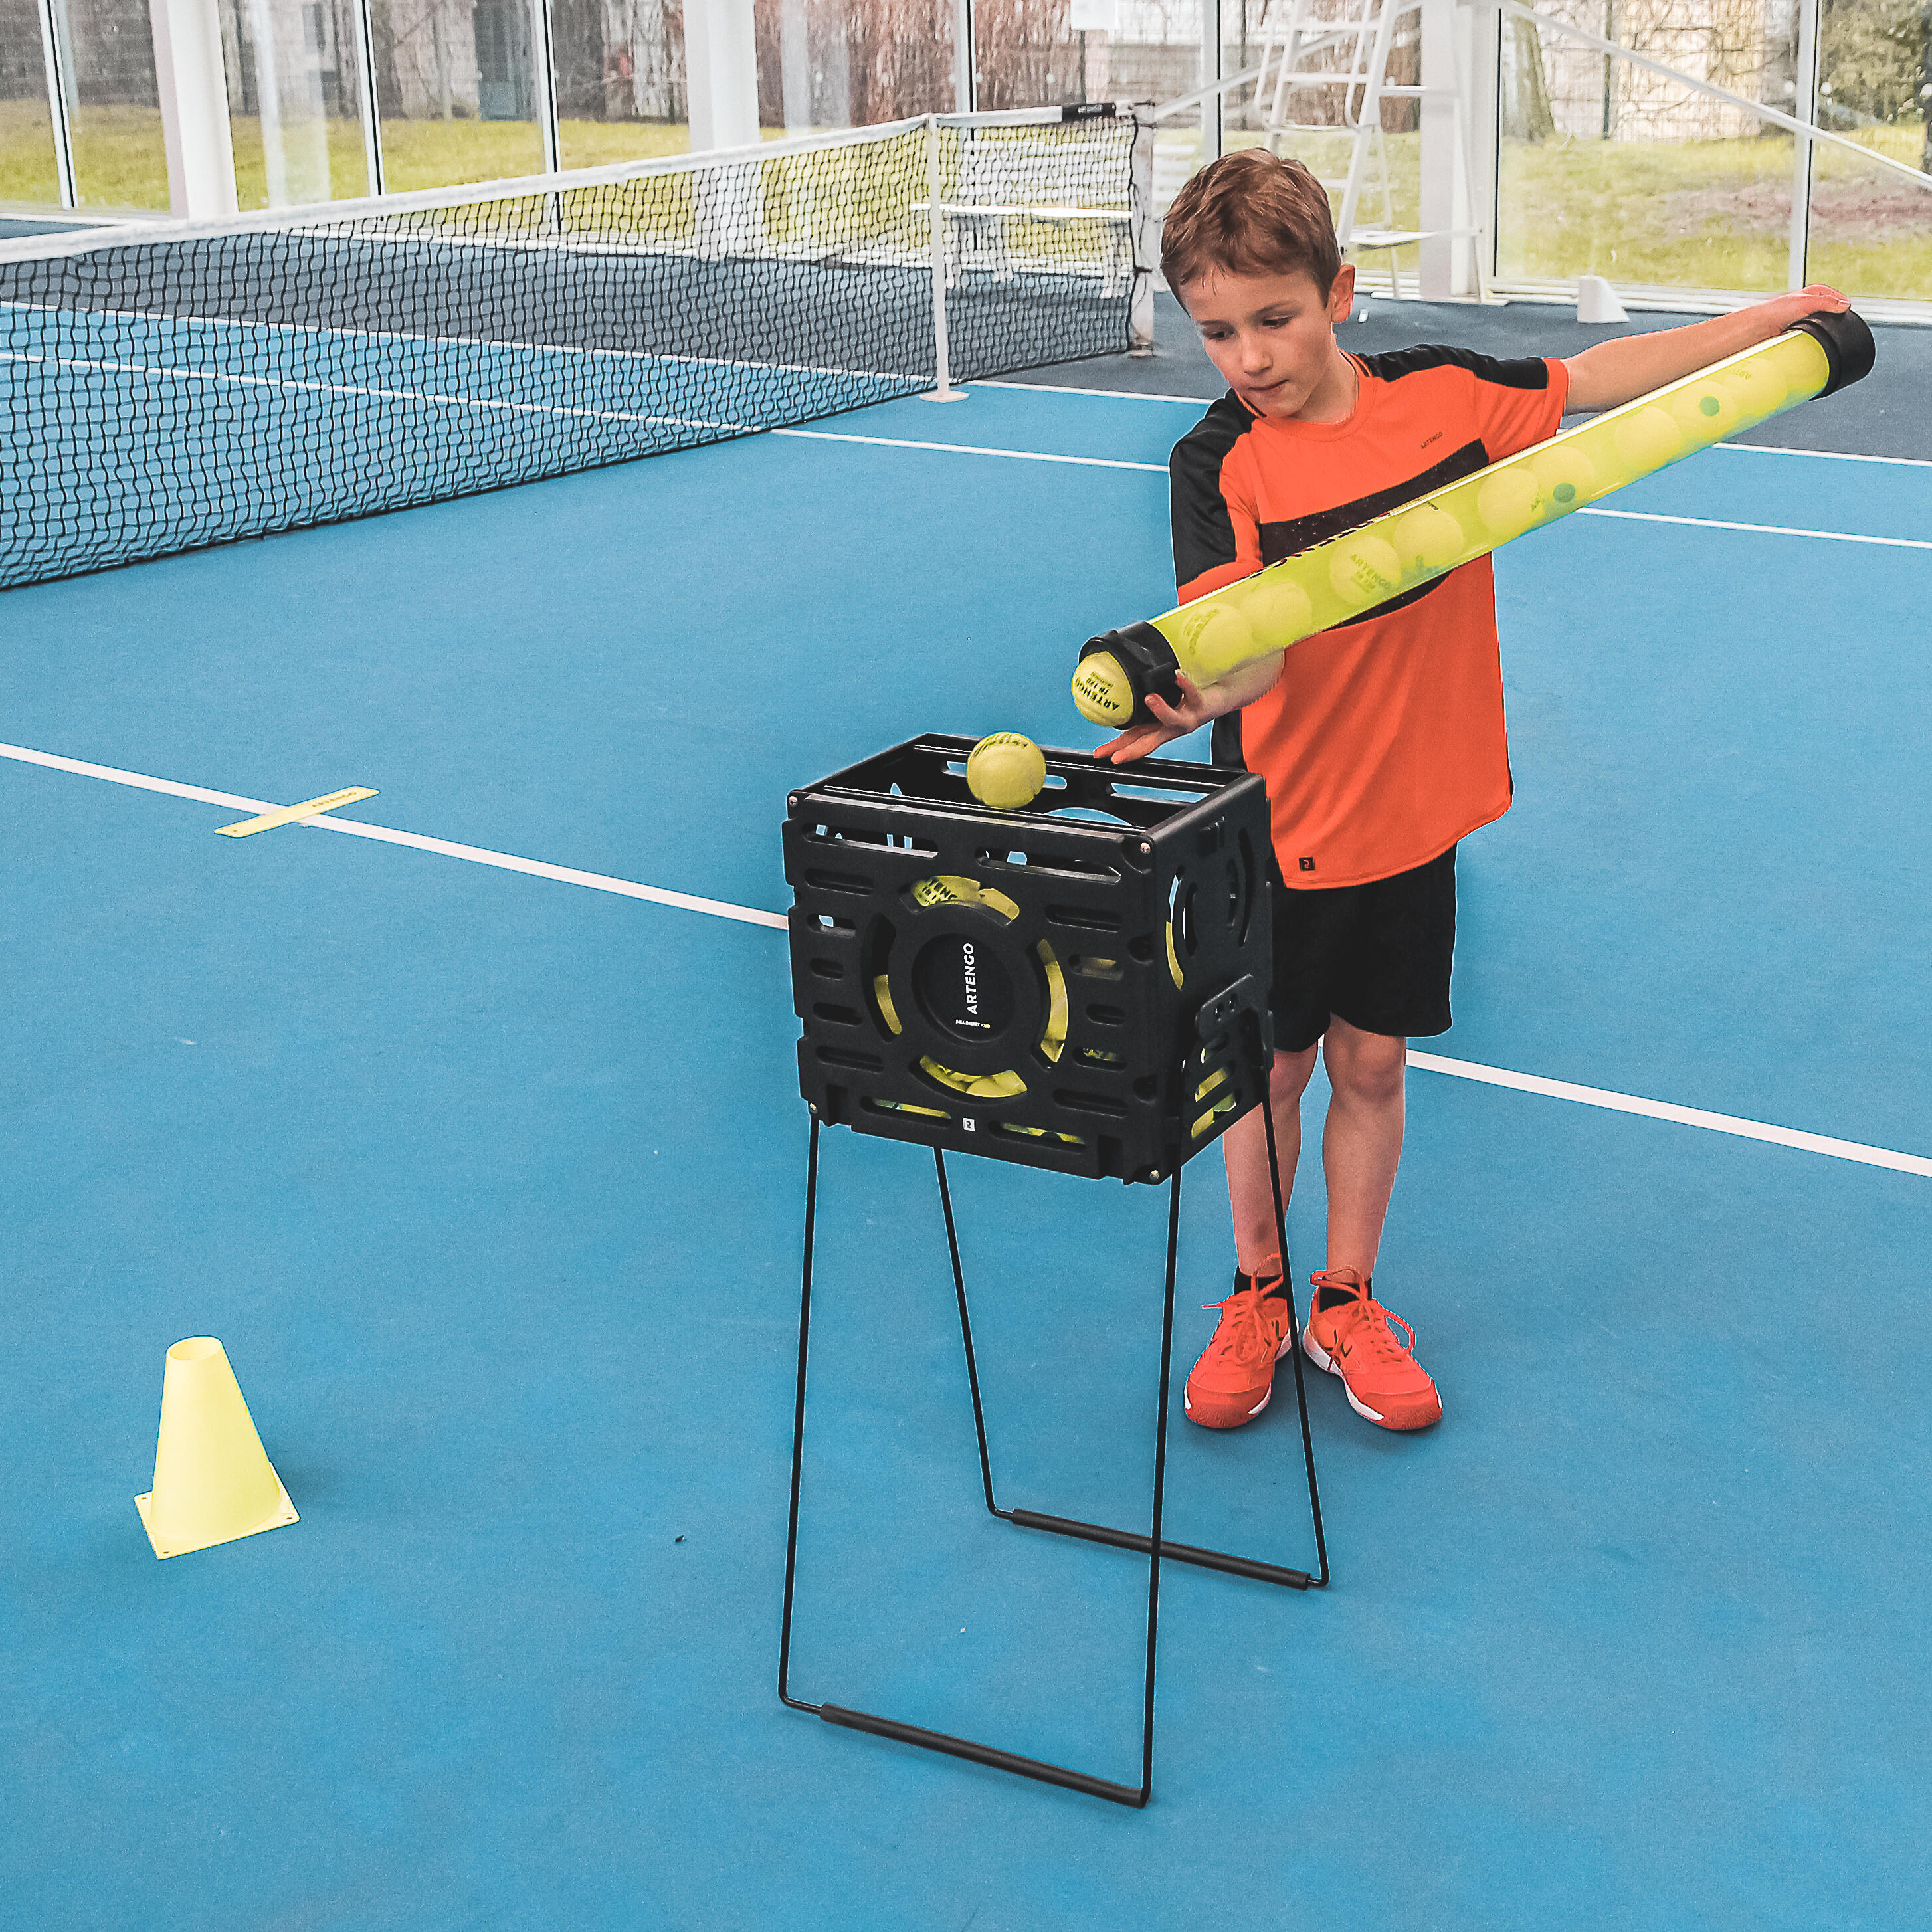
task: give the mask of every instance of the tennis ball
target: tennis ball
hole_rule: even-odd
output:
[[[1175,948],[1173,926],[1170,920],[1166,926],[1166,955],[1171,976],[1174,986],[1178,989],[1182,986],[1184,976]]]
[[[919,1064],[921,1068],[930,1076],[957,1092],[964,1093],[969,1091],[976,1076],[960,1073],[943,1066],[928,1056],[922,1056]]]
[[[1451,567],[1466,546],[1466,532],[1455,518],[1438,506],[1424,504],[1397,518],[1390,532],[1401,568],[1408,575],[1444,571]]]
[[[1594,490],[1596,470],[1586,454],[1573,446],[1565,446],[1550,450],[1532,459],[1529,466],[1544,493],[1547,514],[1561,514],[1588,500]]]
[[[1760,355],[1732,366],[1724,373],[1723,384],[1738,403],[1742,425],[1748,426],[1767,418],[1784,404],[1790,388],[1785,377],[1767,358]]]
[[[1242,597],[1240,605],[1259,652],[1286,648],[1311,633],[1316,627],[1313,607],[1307,593],[1300,584],[1283,574],[1263,578]]]
[[[917,882],[912,889],[914,900],[919,907],[927,909],[946,904],[980,903],[981,896],[978,881],[958,875],[939,875]]]
[[[1036,949],[1045,968],[1048,988],[1048,1012],[1041,1042],[1042,1050],[1048,1059],[1058,1061],[1066,1037],[1070,1011],[1064,975],[1049,943],[1042,940]]]
[[[1236,667],[1258,655],[1249,621],[1240,610],[1216,598],[1184,608],[1162,632],[1174,646],[1181,668],[1197,684],[1216,682]]]
[[[1616,420],[1613,427],[1614,440],[1619,454],[1638,477],[1659,468],[1684,452],[1684,437],[1680,427],[1666,409],[1652,404]]]
[[[1010,1070],[974,1079],[965,1090],[969,1094],[982,1097],[1009,1097],[1026,1091],[1026,1083],[1016,1072]]]
[[[903,1031],[892,996],[888,975],[880,974],[874,977],[872,983],[875,997],[880,1011],[890,1031],[896,1036]]]
[[[1777,339],[1765,352],[1767,361],[1786,381],[1788,397],[1806,400],[1821,390],[1829,377],[1830,362],[1817,338],[1803,330],[1794,330]]]
[[[1490,537],[1498,544],[1512,539],[1529,527],[1542,503],[1542,494],[1538,479],[1528,466],[1520,465],[1498,470],[1484,480],[1479,487],[1477,500],[1478,514]]]
[[[1131,718],[1136,702],[1132,682],[1119,661],[1111,652],[1098,652],[1082,658],[1072,682],[1072,692],[1077,710],[1091,722],[1103,726],[1124,725]]]
[[[980,904],[998,913],[1010,922],[1018,916],[1018,906],[1010,897],[994,888],[981,888],[977,898]]]
[[[1036,796],[1046,782],[1046,764],[1043,754],[1034,742],[1019,734],[1000,731],[983,738],[974,747],[967,760],[966,776],[969,790],[982,803],[998,810],[1015,811],[1028,804]]]
[[[1690,447],[1705,447],[1721,439],[1736,425],[1739,413],[1736,399],[1720,382],[1695,381],[1670,394],[1664,404]]]
[[[1399,588],[1402,568],[1394,549],[1381,538],[1361,532],[1335,541],[1328,574],[1336,595],[1352,608],[1376,603],[1393,594]]]

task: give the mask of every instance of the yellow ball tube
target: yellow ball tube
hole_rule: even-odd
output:
[[[1866,325],[1850,312],[1814,316],[1778,337],[1648,394],[1178,608],[1089,640],[1072,682],[1075,705],[1091,723],[1118,728],[1148,716],[1147,694],[1177,695],[1176,671],[1198,686],[1219,682],[1240,666],[1345,622],[1643,477],[1799,404],[1859,380],[1871,367],[1874,347]]]

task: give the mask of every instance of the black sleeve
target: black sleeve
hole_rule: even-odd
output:
[[[1184,586],[1208,571],[1238,560],[1238,541],[1221,486],[1222,465],[1252,420],[1231,395],[1212,406],[1206,415],[1174,447],[1170,455],[1171,520],[1176,583]]]
[[[1382,380],[1394,382],[1405,376],[1446,366],[1466,368],[1481,380],[1506,388],[1539,391],[1548,388],[1550,374],[1546,360],[1539,357],[1502,360],[1460,347],[1443,345],[1420,345],[1405,350],[1364,357],[1360,358],[1372,374]]]

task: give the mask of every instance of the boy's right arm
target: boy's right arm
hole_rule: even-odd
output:
[[[1231,398],[1211,408],[1202,423],[1175,447],[1170,460],[1171,514],[1178,602],[1185,603],[1251,574],[1262,566],[1258,523],[1244,486],[1222,474],[1231,448],[1250,419]],[[1153,721],[1133,725],[1099,748],[1096,754],[1119,764],[1137,759],[1261,696],[1280,676],[1283,654],[1278,652],[1239,668],[1214,685],[1197,687],[1180,676],[1181,704],[1174,707],[1150,695],[1147,702]]]
[[[1097,748],[1096,755],[1119,764],[1147,756],[1162,745],[1196,730],[1215,718],[1248,704],[1270,689],[1280,675],[1285,654],[1279,650],[1241,665],[1216,683],[1197,688],[1183,674],[1176,674],[1183,697],[1179,707],[1169,706],[1159,696],[1150,694],[1146,701],[1154,722],[1134,725]]]

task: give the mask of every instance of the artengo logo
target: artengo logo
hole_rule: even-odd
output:
[[[977,1019],[980,1014],[977,977],[974,946],[969,940],[962,944],[964,996],[968,1014]]]

